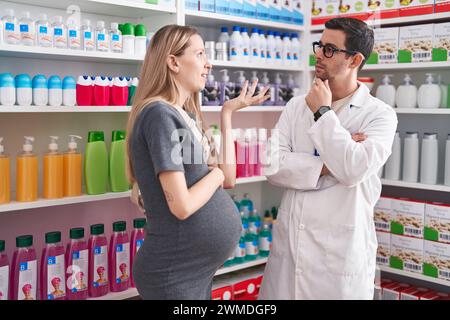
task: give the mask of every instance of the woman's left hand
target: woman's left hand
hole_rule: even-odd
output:
[[[225,102],[223,106],[222,111],[231,112],[237,111],[243,108],[247,107],[251,105],[261,105],[265,101],[270,98],[270,95],[266,95],[270,87],[264,87],[258,95],[253,96],[257,86],[258,82],[257,80],[253,81],[252,86],[248,88],[249,83],[247,79],[244,84],[241,92],[239,96],[235,98]]]

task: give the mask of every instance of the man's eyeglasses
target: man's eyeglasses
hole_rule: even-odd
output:
[[[348,54],[352,56],[357,54],[359,52],[355,51],[351,51],[342,49],[335,48],[333,45],[329,44],[324,45],[319,41],[317,41],[312,43],[313,47],[313,52],[316,53],[316,51],[320,48],[322,48],[323,53],[326,58],[332,58],[335,52],[342,52]]]

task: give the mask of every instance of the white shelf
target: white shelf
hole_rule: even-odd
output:
[[[401,181],[382,179],[382,184],[386,186],[391,186],[407,188],[426,190],[437,191],[446,192],[450,192],[450,186],[440,185],[431,185],[419,183],[414,183]]]
[[[428,62],[406,63],[384,64],[366,64],[363,68],[362,72],[369,71],[376,71],[399,70],[411,70],[434,69],[450,69],[450,61],[443,61],[439,62]],[[310,66],[309,69],[310,72],[314,72],[315,68],[312,66]]]
[[[107,112],[111,113],[118,112],[131,112],[131,106],[80,106],[68,107],[64,106],[56,107],[46,106],[42,107],[38,106],[4,106],[0,105],[0,113],[84,113]]]
[[[297,72],[304,71],[303,67],[299,66],[288,66],[276,65],[272,64],[270,65],[253,63],[253,62],[248,63],[233,61],[227,61],[211,60],[210,62],[214,67],[231,68],[245,69],[258,70],[267,70],[280,71]]]
[[[450,115],[450,108],[427,109],[411,108],[394,108],[397,114],[415,114],[434,115]]]
[[[450,281],[445,280],[431,277],[422,274],[410,272],[402,270],[396,269],[386,266],[378,266],[378,267],[381,271],[389,273],[416,279],[428,282],[430,282],[445,286],[450,286]]]
[[[258,26],[263,27],[266,29],[273,29],[291,31],[295,31],[300,32],[305,30],[304,26],[300,26],[295,24],[290,24],[277,22],[273,22],[264,20],[222,14],[207,12],[200,11],[186,10],[186,25],[220,28],[220,26],[245,25]]]
[[[262,182],[267,181],[267,178],[264,176],[258,176],[258,177],[240,178],[237,179],[236,183],[237,185],[253,183]]]
[[[285,108],[284,106],[252,106],[239,110],[239,112],[281,112],[286,109]],[[219,112],[222,110],[222,106],[202,106],[201,111],[204,112]]]

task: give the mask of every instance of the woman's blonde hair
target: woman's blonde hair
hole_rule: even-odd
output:
[[[189,46],[191,36],[200,34],[195,28],[187,26],[167,25],[157,31],[152,38],[143,63],[138,87],[134,97],[131,111],[129,115],[127,127],[127,172],[130,183],[135,183],[136,181],[130,155],[130,138],[137,118],[142,110],[152,102],[157,101],[165,101],[171,104],[175,104],[179,95],[179,92],[175,82],[174,75],[167,65],[167,59],[169,55],[181,56]],[[203,120],[200,109],[200,101],[198,93],[194,93],[188,98],[183,107],[188,112],[194,113],[197,119],[202,124]]]

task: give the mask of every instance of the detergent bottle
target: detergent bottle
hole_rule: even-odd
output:
[[[111,96],[112,105],[117,106],[123,106],[127,105],[129,93],[128,90],[128,83],[125,78],[126,77],[115,77],[113,81]]]
[[[110,101],[110,96],[109,98],[110,90],[109,81],[107,77],[101,76],[97,76],[94,81],[93,96],[94,105],[99,106],[108,106]]]

